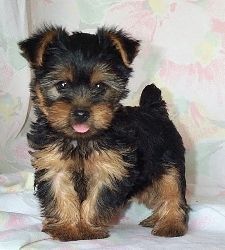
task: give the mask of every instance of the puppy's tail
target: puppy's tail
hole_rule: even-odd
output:
[[[153,84],[149,85],[147,85],[142,92],[139,104],[141,109],[142,110],[146,113],[147,113],[151,114],[153,111],[157,111],[161,113],[167,114],[166,104],[161,95],[161,90],[158,88]]]

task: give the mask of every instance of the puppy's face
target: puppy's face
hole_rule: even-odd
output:
[[[121,99],[127,96],[127,92],[126,85],[132,70],[130,66],[138,51],[139,42],[129,37],[121,31],[103,29],[99,29],[95,35],[83,33],[74,33],[70,35],[64,30],[60,28],[50,27],[42,30],[28,39],[19,44],[24,56],[29,62],[34,71],[34,78],[31,84],[31,91],[34,104],[38,107],[48,120],[51,126],[58,131],[72,138],[85,137],[89,137],[95,134],[99,131],[106,129],[110,126],[114,113]]]

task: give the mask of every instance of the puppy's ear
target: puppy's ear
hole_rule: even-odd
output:
[[[25,57],[32,67],[38,67],[42,65],[44,58],[45,53],[50,44],[59,39],[63,35],[68,35],[68,34],[65,30],[60,27],[48,26],[50,27],[45,27],[39,30],[30,37],[27,39],[18,43],[19,47],[22,51],[22,55]]]
[[[139,50],[140,42],[137,40],[131,37],[122,30],[118,30],[115,28],[108,29],[106,28],[100,28],[102,29],[98,29],[97,34],[98,37],[100,42],[104,44],[104,40],[105,38],[108,42],[109,40],[112,46],[113,45],[119,53],[124,64],[128,67],[130,66],[137,54]]]

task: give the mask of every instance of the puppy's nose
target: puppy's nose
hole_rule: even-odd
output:
[[[90,115],[89,111],[85,110],[77,109],[79,110],[75,110],[74,112],[74,116],[75,118],[78,122],[84,122],[88,120],[86,119],[88,119]]]

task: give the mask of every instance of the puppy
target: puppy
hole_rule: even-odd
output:
[[[47,233],[54,239],[65,241],[104,238],[109,236],[108,230],[112,217],[119,213],[130,200],[135,199],[154,210],[152,215],[140,223],[143,227],[152,227],[152,234],[159,236],[172,237],[184,235],[187,230],[188,208],[185,197],[185,151],[181,137],[168,116],[165,103],[162,99],[160,90],[153,85],[147,86],[142,93],[139,107],[123,107],[119,102],[128,95],[127,83],[132,72],[131,65],[139,50],[139,41],[127,35],[124,31],[113,28],[99,28],[95,34],[77,32],[70,34],[63,28],[50,26],[43,28],[26,40],[18,43],[23,55],[28,61],[33,71],[33,78],[30,84],[31,96],[37,118],[27,136],[31,148],[32,164],[35,170],[35,191],[40,203],[43,220],[43,231]]]

